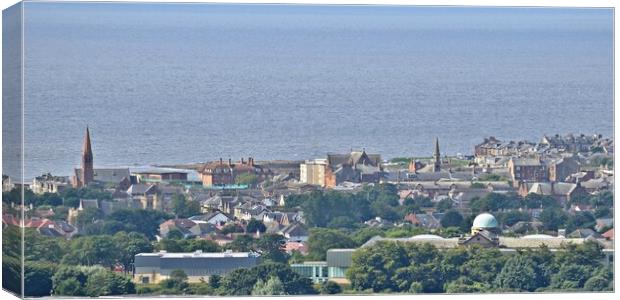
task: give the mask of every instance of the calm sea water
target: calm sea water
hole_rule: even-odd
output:
[[[134,4],[65,4],[25,3],[25,80],[26,178],[48,171],[67,175],[80,161],[81,144],[86,124],[91,128],[96,165],[144,165],[154,163],[185,163],[249,155],[259,159],[306,159],[362,147],[389,157],[431,155],[435,136],[439,136],[444,154],[473,153],[473,145],[489,134],[504,139],[538,139],[541,135],[573,132],[613,134],[612,9],[564,9],[330,6]]]

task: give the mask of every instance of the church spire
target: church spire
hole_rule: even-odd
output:
[[[82,176],[81,181],[82,185],[86,186],[87,185],[94,180],[93,156],[92,150],[89,129],[87,125],[86,129],[86,133],[83,144],[82,155]]]
[[[433,156],[434,160],[434,170],[435,172],[439,172],[441,169],[441,158],[439,144],[438,137],[436,137],[435,146],[435,151]]]
[[[83,144],[82,153],[83,157],[89,156],[91,159],[92,162],[92,152],[90,136],[89,129],[87,125],[86,129],[86,133]]]

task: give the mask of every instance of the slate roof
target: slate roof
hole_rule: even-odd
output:
[[[577,229],[568,235],[568,237],[575,238],[587,238],[591,236],[595,238],[601,238],[601,235],[595,231],[591,229],[587,228],[583,228],[585,229]]]
[[[117,183],[121,182],[125,178],[130,178],[130,172],[128,168],[94,168],[94,180],[97,181],[107,183]]]
[[[84,209],[91,208],[99,209],[99,204],[97,199],[80,199],[79,207],[84,210]]]
[[[138,195],[149,194],[157,192],[158,189],[157,189],[156,185],[152,185],[141,183],[136,183],[131,185],[127,191],[130,195]]]
[[[540,160],[539,159],[531,158],[516,158],[514,157],[510,159],[516,167],[517,166],[540,166],[542,165]]]
[[[298,223],[294,223],[287,226],[282,229],[281,232],[286,235],[291,236],[307,236],[309,235],[307,230],[302,226]]]
[[[541,195],[547,195],[551,196],[556,195],[568,195],[574,191],[577,187],[577,184],[572,183],[560,182],[551,183],[547,182],[537,182],[532,184],[529,190],[529,193],[533,193]]]
[[[168,276],[173,270],[180,269],[187,274],[194,276],[199,276],[224,275],[236,269],[243,268],[250,268],[256,265],[260,262],[259,254],[248,252],[233,253],[235,252],[211,253],[191,252],[189,253],[140,253],[135,256],[135,263],[136,273],[141,274],[149,274],[157,270],[161,275]]]

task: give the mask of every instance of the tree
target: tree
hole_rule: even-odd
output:
[[[550,230],[557,231],[558,228],[564,225],[564,223],[568,216],[562,209],[556,208],[548,208],[543,210],[540,214],[539,219],[543,224],[543,225],[546,230]]]
[[[144,235],[136,232],[132,232],[128,233],[124,232],[117,232],[112,238],[114,242],[120,250],[120,254],[117,258],[119,262],[123,265],[125,271],[128,271],[130,269],[133,262],[136,254],[141,253],[147,253],[153,251],[153,246]]]
[[[551,288],[579,288],[583,287],[585,283],[591,276],[592,268],[587,266],[575,264],[570,264],[568,265],[562,265],[557,273],[552,276],[551,283]]]
[[[103,270],[101,267],[86,267],[88,268],[73,266],[67,266],[62,266],[56,271],[52,277],[52,283],[54,295],[69,296],[86,296],[86,285],[90,274]]]
[[[506,226],[512,226],[518,222],[521,221],[530,221],[531,217],[527,212],[512,210],[510,211],[499,215],[499,218],[502,224]]]
[[[229,273],[222,278],[219,290],[220,294],[225,295],[250,295],[259,278],[269,278],[276,276],[282,282],[284,289],[286,295],[302,295],[317,294],[312,285],[312,281],[308,278],[303,277],[294,271],[287,265],[279,263],[273,263],[267,262],[249,269],[237,269]]]
[[[463,222],[463,216],[456,210],[450,210],[445,213],[440,222],[441,222],[442,227],[446,228],[449,227],[456,227],[460,226]]]
[[[7,255],[3,253],[2,258],[2,287],[16,294],[21,294],[21,284],[22,280],[21,273],[21,259],[17,256]],[[3,240],[3,246],[6,244]],[[3,234],[3,238],[6,236]]]
[[[355,242],[346,234],[339,230],[334,229],[315,228],[311,229],[308,241],[308,248],[309,256],[318,260],[325,260],[327,249],[340,248],[351,248],[356,246]]]
[[[321,289],[320,290],[321,294],[338,294],[342,292],[342,289],[339,284],[336,283],[332,281],[326,281],[321,285]]]
[[[131,225],[136,231],[145,235],[148,239],[152,240],[158,232],[160,224],[164,221],[173,218],[173,216],[166,213],[155,210],[131,209],[121,209],[113,212],[104,219],[107,221],[117,221],[127,225]]]
[[[208,240],[198,239],[192,239],[191,241],[190,239],[188,244],[185,248],[184,252],[194,252],[199,250],[203,252],[221,252],[221,248],[216,242]]]
[[[338,216],[340,217],[336,217],[327,223],[327,227],[329,228],[340,229],[346,228],[347,229],[352,229],[358,227],[358,223],[355,220],[348,216]]]
[[[260,279],[259,278],[257,282],[254,286],[251,293],[253,295],[286,295],[283,284],[277,276],[272,276],[265,282]]]
[[[234,240],[226,246],[227,248],[236,252],[247,252],[253,250],[254,246],[255,239],[251,236],[246,234],[242,234],[244,235],[240,235],[236,236]]]
[[[351,282],[352,287],[356,290],[365,290],[370,289],[375,292],[408,292],[413,282],[420,282],[423,292],[441,292],[443,285],[443,275],[439,265],[440,252],[430,244],[406,244],[391,242],[380,242],[370,246],[359,249],[353,253],[351,266],[347,271],[347,277]]]
[[[242,228],[239,224],[233,223],[232,223],[225,226],[224,227],[220,232],[223,234],[236,233],[242,233],[245,231],[243,227]]]
[[[216,289],[220,287],[221,281],[222,279],[220,275],[214,274],[209,277],[209,286],[210,286],[214,289]]]
[[[173,228],[169,230],[166,236],[168,239],[179,240],[184,238],[185,237],[183,233],[177,228]]]
[[[246,226],[246,232],[249,233],[256,233],[257,231],[263,233],[266,231],[266,227],[263,222],[252,218],[248,223]]]
[[[187,218],[196,215],[200,215],[201,211],[200,203],[196,201],[191,201],[187,200],[183,194],[174,194],[172,197],[172,210],[177,217],[183,218]]]
[[[255,243],[256,249],[261,254],[261,258],[266,261],[271,261],[275,262],[286,263],[288,258],[286,253],[284,252],[283,247],[285,240],[283,236],[275,234],[265,234],[260,237]]]
[[[544,286],[543,275],[534,260],[524,255],[517,254],[511,257],[506,263],[497,277],[496,282],[496,286],[500,288],[516,289],[528,291],[533,291],[540,287]]]
[[[76,225],[80,228],[88,224],[91,224],[98,220],[100,220],[103,216],[102,212],[97,208],[95,208],[89,207],[79,212],[79,213],[76,219]]]
[[[169,278],[163,280],[159,283],[160,287],[173,294],[184,293],[189,286],[187,282],[188,276],[182,269],[176,269],[170,272]]]
[[[605,278],[601,276],[594,276],[587,280],[584,285],[584,289],[587,291],[606,291],[610,290],[609,285],[610,281]]]
[[[250,173],[244,173],[237,175],[235,178],[235,182],[236,184],[254,186],[258,183],[258,176],[254,174]]]
[[[453,207],[453,203],[451,199],[445,198],[447,199],[443,199],[438,202],[437,203],[435,207],[439,212],[444,212],[451,209]]]
[[[89,275],[85,287],[85,294],[92,297],[112,295],[132,294],[135,293],[135,285],[129,278],[106,270],[100,270]]]
[[[54,274],[56,268],[54,265],[47,262],[37,262],[25,261],[24,288],[24,292],[26,296],[33,296],[37,297],[44,296],[49,296],[52,289],[52,277]]]
[[[589,228],[593,229],[596,224],[596,220],[594,216],[591,212],[585,211],[583,212],[577,212],[572,216],[569,217],[566,223],[566,228],[568,232],[572,231],[579,228]]]
[[[113,266],[121,255],[121,251],[111,235],[102,235],[100,236],[86,236],[77,238],[72,241],[69,251],[64,256],[61,262],[64,264],[78,265],[77,264],[88,266],[99,265],[109,268]]]
[[[479,282],[491,286],[493,283],[496,277],[502,270],[504,263],[505,256],[497,249],[488,249],[475,246],[467,249],[469,259],[462,264],[459,268],[462,275],[475,282]]]

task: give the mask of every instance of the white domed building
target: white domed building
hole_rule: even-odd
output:
[[[471,234],[474,235],[479,232],[483,231],[487,231],[493,233],[500,233],[499,225],[497,219],[492,215],[488,213],[482,213],[477,216],[474,220],[471,229]]]

